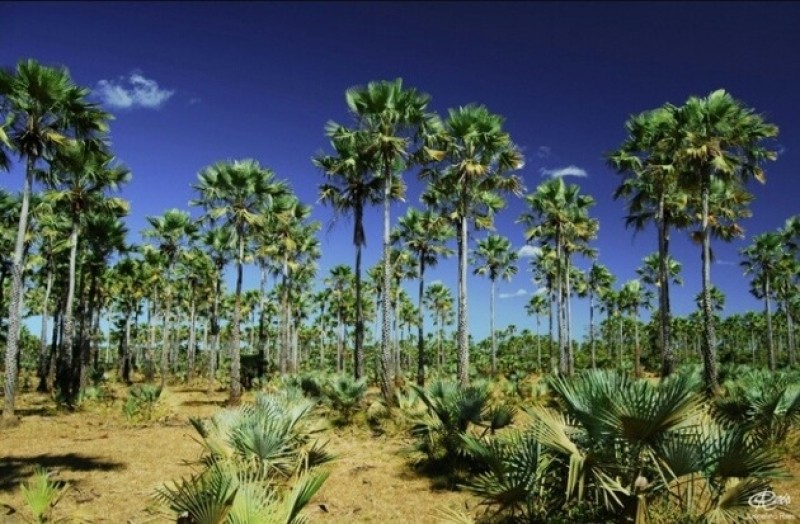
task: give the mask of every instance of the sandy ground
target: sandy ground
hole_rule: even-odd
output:
[[[190,416],[209,416],[219,409],[225,397],[224,391],[208,396],[202,389],[175,388],[167,391],[157,421],[138,425],[127,422],[121,414],[122,400],[74,413],[56,412],[49,397],[29,393],[20,398],[21,423],[15,427],[0,429],[0,523],[26,522],[27,513],[20,495],[19,484],[28,479],[37,464],[54,471],[54,478],[68,482],[70,487],[56,508],[55,516],[76,523],[136,523],[175,522],[153,499],[154,490],[166,481],[189,475],[193,469],[191,462],[199,459],[201,447],[194,439],[194,429],[187,423]],[[435,513],[440,508],[473,508],[477,500],[466,493],[432,489],[432,480],[415,475],[400,452],[410,443],[402,437],[373,436],[367,428],[349,427],[329,430],[320,435],[337,458],[328,468],[332,474],[306,511],[312,522],[397,522],[436,522]]]

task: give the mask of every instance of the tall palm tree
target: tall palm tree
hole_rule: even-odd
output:
[[[507,280],[511,280],[518,270],[516,263],[518,256],[517,252],[513,250],[510,240],[497,234],[491,234],[478,242],[474,255],[473,265],[475,265],[474,274],[488,276],[490,283],[490,327],[491,349],[491,372],[494,377],[497,372],[497,345],[495,329],[495,309],[496,281],[500,278]]]
[[[258,228],[263,224],[266,215],[285,212],[292,192],[284,182],[274,180],[275,176],[272,170],[262,167],[256,160],[246,159],[232,162],[220,162],[205,168],[198,173],[198,183],[192,186],[200,196],[190,204],[202,207],[206,211],[203,220],[216,225],[219,221],[222,227],[230,230],[232,239],[236,245],[235,258],[237,271],[231,337],[231,381],[229,395],[229,403],[236,406],[241,400],[240,328],[243,267],[245,261],[246,247]]]
[[[641,361],[641,349],[639,335],[639,311],[641,307],[649,307],[650,299],[650,293],[642,287],[641,281],[637,280],[632,280],[625,283],[620,289],[619,296],[620,306],[622,310],[627,310],[633,315],[634,335],[634,375],[638,378],[642,376]]]
[[[457,373],[460,386],[467,387],[469,380],[469,344],[467,286],[468,239],[470,225],[479,229],[488,229],[492,227],[494,214],[506,205],[500,193],[510,192],[519,196],[522,191],[522,180],[511,172],[523,168],[523,156],[511,140],[510,136],[503,128],[504,119],[499,115],[491,113],[483,106],[470,105],[450,110],[448,118],[428,139],[427,159],[441,162],[440,166],[423,170],[421,176],[431,182],[422,199],[457,224],[457,237],[459,270],[458,311],[458,358]]]
[[[362,250],[366,243],[363,218],[365,206],[379,204],[384,196],[383,179],[376,171],[375,156],[370,154],[366,141],[369,136],[365,133],[360,133],[334,124],[327,127],[327,134],[336,153],[331,156],[319,156],[314,159],[314,164],[322,169],[327,181],[319,187],[320,201],[331,205],[336,214],[353,215],[353,244],[356,250],[355,267],[355,297],[356,313],[354,359],[354,377],[359,380],[363,375],[364,343],[364,322],[362,288]],[[403,184],[396,183],[390,189],[390,198],[400,199]]]
[[[158,243],[158,250],[162,254],[164,262],[164,295],[162,341],[162,347],[160,363],[161,380],[162,388],[165,383],[169,367],[170,338],[173,291],[172,275],[176,262],[191,241],[197,230],[197,225],[186,212],[175,208],[167,210],[162,216],[150,216],[146,218],[151,226],[142,233],[147,238],[154,238]]]
[[[723,90],[717,90],[703,98],[691,97],[675,113],[679,141],[676,155],[680,176],[679,185],[699,197],[700,230],[699,235],[702,248],[702,296],[703,332],[701,349],[703,358],[706,389],[712,393],[718,390],[716,343],[711,298],[711,237],[713,225],[711,221],[711,191],[713,179],[719,180],[729,186],[742,184],[751,178],[764,182],[766,176],[761,165],[766,161],[775,159],[778,155],[763,145],[765,141],[777,136],[778,128]]]
[[[86,216],[93,212],[104,211],[121,216],[128,213],[128,203],[120,198],[106,198],[106,192],[118,190],[119,186],[130,179],[130,172],[123,166],[117,164],[108,150],[99,141],[73,141],[61,147],[52,161],[50,185],[56,188],[45,193],[45,200],[55,205],[64,204],[68,209],[71,225],[69,240],[70,250],[66,304],[64,312],[64,331],[59,361],[60,386],[61,392],[68,399],[72,399],[77,392],[72,390],[73,345],[74,325],[73,309],[75,296],[76,269],[80,231]]]
[[[537,239],[545,246],[549,245],[553,248],[555,259],[555,292],[558,322],[559,362],[559,373],[569,375],[573,373],[573,357],[568,332],[568,322],[567,307],[570,295],[570,259],[572,253],[580,252],[589,253],[586,243],[596,235],[598,228],[598,220],[589,217],[588,211],[595,201],[591,196],[580,194],[580,189],[577,185],[564,183],[563,179],[559,177],[542,184],[531,194],[524,197],[529,210],[520,216],[519,221],[527,225],[525,235],[528,242]]]
[[[201,236],[202,243],[211,258],[214,269],[213,275],[214,287],[210,318],[209,322],[210,326],[211,344],[209,350],[209,388],[212,388],[216,377],[217,361],[220,350],[220,303],[223,293],[222,287],[224,270],[227,263],[233,256],[235,245],[233,234],[229,229],[213,227],[204,231]]]
[[[764,300],[766,325],[766,345],[768,353],[768,363],[771,371],[775,371],[777,366],[773,337],[772,315],[770,303],[775,291],[772,284],[779,276],[780,263],[784,257],[784,245],[780,233],[774,232],[756,235],[749,246],[743,248],[740,252],[744,259],[741,264],[746,274],[751,274],[758,296]]]
[[[535,316],[536,320],[537,358],[537,369],[540,373],[543,369],[542,362],[541,345],[540,318],[546,314],[550,302],[545,293],[538,292],[532,296],[526,305],[526,314]]]
[[[591,364],[593,369],[596,368],[596,355],[595,340],[594,317],[594,311],[595,307],[594,298],[612,287],[616,278],[607,267],[601,264],[595,262],[589,269],[586,280],[587,292],[589,300],[590,338],[590,344]]]
[[[356,118],[364,139],[357,141],[364,145],[364,153],[372,156],[377,175],[381,178],[383,193],[383,290],[389,290],[391,283],[391,271],[389,255],[391,243],[391,226],[390,211],[393,192],[402,171],[406,169],[415,155],[411,142],[426,128],[431,116],[426,110],[431,97],[412,88],[403,89],[402,79],[391,81],[370,82],[366,87],[352,87],[346,91],[346,100],[349,108]],[[384,401],[394,402],[393,386],[390,380],[391,361],[390,302],[384,299],[382,306],[382,321],[380,386]]]
[[[656,278],[653,284],[658,289],[659,303],[659,340],[662,356],[662,376],[667,376],[675,370],[675,358],[672,350],[668,260],[669,254],[670,231],[672,227],[685,228],[690,217],[686,214],[687,196],[678,186],[679,175],[675,161],[675,151],[678,140],[676,130],[675,107],[668,104],[654,110],[641,113],[630,118],[625,125],[628,136],[620,148],[608,156],[609,162],[624,178],[613,197],[627,199],[628,215],[625,222],[637,232],[642,230],[648,222],[653,222],[657,229],[658,263]]]
[[[444,357],[442,344],[444,327],[446,320],[452,312],[453,306],[453,298],[450,289],[442,283],[437,281],[430,284],[425,292],[425,300],[428,310],[432,312],[437,330],[437,367],[440,372],[444,362]]]
[[[424,312],[425,272],[426,268],[435,266],[440,256],[449,256],[454,252],[444,244],[456,233],[445,219],[430,209],[421,212],[411,207],[403,218],[399,220],[397,228],[392,232],[392,239],[403,244],[416,258],[418,282],[418,303],[417,307],[419,312],[417,344],[418,357],[417,382],[419,386],[424,386],[425,376],[424,325],[423,318]]]
[[[11,266],[11,294],[9,302],[8,329],[5,358],[5,373],[3,418],[7,421],[14,421],[14,414],[19,346],[19,335],[23,296],[23,282],[24,252],[31,195],[36,174],[41,172],[41,163],[50,159],[59,146],[72,139],[93,137],[106,132],[109,115],[101,111],[97,106],[86,101],[89,90],[75,85],[66,69],[43,66],[34,60],[24,60],[19,62],[14,72],[0,70],[0,97],[5,99],[10,118],[4,126],[2,142],[11,146],[26,163],[18,225]],[[1,154],[0,164],[7,165],[7,155]]]
[[[331,300],[336,313],[338,329],[337,346],[336,371],[337,373],[342,371],[343,364],[344,344],[344,318],[350,285],[353,275],[350,267],[345,265],[337,265],[330,269],[330,276],[324,281],[327,288],[331,290]]]

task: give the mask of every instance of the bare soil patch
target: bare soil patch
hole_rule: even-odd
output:
[[[190,474],[201,452],[188,418],[209,416],[221,409],[227,395],[222,391],[207,394],[203,388],[176,387],[167,389],[156,421],[137,424],[129,423],[122,414],[125,389],[116,390],[116,399],[75,412],[56,411],[49,397],[33,393],[22,394],[19,402],[21,422],[14,427],[0,429],[0,522],[11,524],[24,522],[28,514],[21,497],[19,486],[32,475],[35,466],[42,466],[55,472],[54,479],[70,483],[70,487],[56,508],[55,516],[76,523],[123,523],[138,524],[175,521],[152,498],[155,489],[164,483]],[[400,452],[410,444],[401,436],[375,436],[365,427],[352,426],[342,429],[330,429],[319,435],[338,458],[328,467],[332,474],[306,511],[313,522],[343,523],[348,522],[436,522],[435,513],[439,508],[472,508],[477,501],[466,492],[435,490],[431,480],[415,474]]]

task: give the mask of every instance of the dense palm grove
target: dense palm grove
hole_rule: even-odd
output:
[[[0,74],[0,166],[9,169],[17,161],[26,174],[20,194],[0,190],[0,300],[4,345],[4,420],[13,421],[20,382],[36,378],[38,391],[49,392],[58,404],[77,409],[105,372],[125,384],[205,381],[227,384],[231,406],[239,405],[245,388],[263,389],[280,376],[285,388],[328,399],[344,413],[357,409],[368,383],[378,385],[385,409],[400,409],[428,462],[478,493],[505,518],[604,521],[620,506],[625,517],[642,523],[650,511],[725,521],[778,470],[779,456],[770,453],[797,420],[800,398],[796,385],[795,324],[800,312],[800,216],[789,217],[782,229],[755,236],[740,256],[753,295],[764,301],[764,311],[720,317],[725,297],[711,282],[712,243],[741,237],[750,199],[749,182],[763,182],[778,128],[723,90],[633,115],[626,124],[627,139],[606,157],[620,177],[616,193],[629,227],[655,231],[654,252],[643,259],[635,280],[617,283],[592,246],[600,225],[591,214],[595,199],[558,177],[525,189],[518,174],[525,160],[504,127],[504,119],[478,104],[453,109],[443,118],[428,109],[431,97],[396,80],[348,89],[345,99],[353,121],[326,124],[330,152],[311,159],[321,174],[320,202],[352,220],[354,263],[318,273],[320,223],[310,220],[311,207],[298,199],[288,181],[252,159],[219,162],[198,172],[191,209],[170,209],[152,218],[142,235],[149,243],[132,246],[125,223],[131,205],[118,194],[132,174],[115,159],[107,138],[110,115],[88,100],[89,91],[74,84],[65,68],[49,68],[30,60]],[[199,493],[231,502],[253,482],[272,482],[276,472],[260,467],[232,473],[210,443],[207,473],[160,495],[168,502]],[[670,311],[670,285],[681,282],[682,265],[670,255],[670,236],[679,231],[698,241],[703,279],[695,314],[677,318]],[[534,329],[494,329],[495,283],[528,270],[541,290],[525,305]],[[526,240],[540,251],[524,269],[509,239],[490,231],[507,198],[523,198],[527,209],[517,220]],[[490,280],[490,338],[471,341],[468,320],[467,279]],[[256,405],[291,421],[282,429],[285,441],[299,450],[294,427],[311,407],[291,396],[260,397]],[[362,266],[365,209],[383,206],[382,258],[374,268]],[[399,218],[391,216],[393,203],[406,197],[405,178],[413,174],[425,183],[419,202]],[[458,272],[457,290],[426,280],[426,271],[453,255]],[[205,442],[228,438],[236,425],[254,426],[222,417],[210,427],[194,423]],[[584,339],[572,322],[572,298],[588,297],[590,324]],[[325,478],[304,475],[299,487],[313,485],[285,520],[291,521]],[[244,289],[243,267],[258,266],[259,288]],[[300,468],[280,453],[258,461],[290,469]],[[21,320],[39,316],[42,331],[32,334]],[[546,375],[533,392],[524,387],[529,374]],[[258,418],[259,408],[248,407],[237,416]],[[233,290],[227,288],[224,275],[235,271]],[[705,486],[702,495],[690,493],[695,482]],[[458,457],[471,457],[466,471]],[[330,383],[317,377],[336,372]]]

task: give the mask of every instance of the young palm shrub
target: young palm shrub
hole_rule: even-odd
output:
[[[701,521],[733,522],[752,509],[747,503],[748,496],[769,487],[768,479],[778,474],[779,458],[773,449],[756,446],[743,429],[727,429],[716,425],[704,408],[697,375],[677,374],[656,384],[608,371],[592,371],[574,379],[556,378],[550,381],[559,410],[538,406],[526,410],[532,420],[528,430],[531,438],[541,445],[550,460],[547,470],[558,480],[544,494],[559,507],[579,507],[586,504],[604,508],[608,516],[643,524],[648,517],[650,504],[666,502],[676,517]],[[522,454],[522,448],[509,453]]]
[[[512,422],[516,409],[505,404],[491,404],[488,385],[484,383],[476,383],[465,388],[460,388],[453,382],[438,380],[426,388],[411,385],[426,409],[412,418],[412,434],[417,440],[415,450],[425,456],[429,466],[448,474],[454,473],[461,458],[467,456],[462,435],[473,434],[481,439],[507,426]]]
[[[37,523],[42,524],[50,521],[51,512],[68,488],[68,484],[58,485],[60,484],[50,479],[50,474],[41,467],[35,468],[33,477],[26,483],[21,485],[21,490],[23,499],[32,513],[33,521]]]
[[[712,412],[721,425],[728,428],[743,428],[756,443],[771,446],[785,441],[790,429],[800,422],[800,384],[791,376],[784,373],[775,373],[762,370],[752,370],[724,382],[725,394],[715,399]]]
[[[366,380],[362,379],[356,380],[348,375],[337,375],[328,380],[323,387],[323,393],[333,409],[340,415],[340,420],[344,425],[351,421],[353,413],[361,403],[367,390]]]
[[[314,473],[312,469],[331,460],[332,456],[325,449],[325,445],[312,439],[318,430],[308,419],[314,403],[303,396],[299,389],[288,389],[274,394],[258,393],[254,403],[222,411],[209,420],[189,419],[199,434],[205,453],[202,462],[205,467],[201,472],[159,489],[155,497],[191,524],[297,523],[306,521],[298,514],[325,481],[328,473]]]
[[[128,420],[140,420],[147,421],[151,420],[155,411],[161,396],[162,390],[160,386],[150,384],[134,385],[129,391],[125,404],[123,406],[123,412]]]
[[[328,477],[328,472],[314,474],[306,472],[298,476],[292,489],[284,493],[273,479],[261,472],[242,470],[230,462],[219,461],[213,463],[205,470],[170,486],[165,486],[157,490],[156,498],[180,516],[182,522],[189,524],[299,524],[308,521],[300,513]]]

